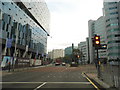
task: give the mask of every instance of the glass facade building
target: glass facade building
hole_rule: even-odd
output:
[[[50,14],[48,9],[46,3],[42,0],[31,2],[25,2],[19,1],[21,2],[16,2],[12,0],[9,0],[9,2],[4,2],[0,1],[0,32],[3,32],[1,33],[0,34],[0,39],[2,39],[2,54],[4,55],[8,55],[13,56],[13,54],[15,51],[15,44],[18,51],[18,56],[21,57],[22,57],[23,52],[27,51],[26,50],[26,46],[28,46],[28,56],[31,52],[32,54],[33,59],[36,53],[40,55],[41,55],[47,51],[47,35],[48,37],[50,32],[49,29],[49,22]],[[12,39],[12,45],[10,49],[10,53],[6,52],[7,53],[4,53],[6,46],[6,40],[8,39]]]
[[[66,48],[65,49],[65,56],[72,55],[72,47],[68,47]]]

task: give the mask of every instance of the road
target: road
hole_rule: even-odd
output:
[[[19,89],[32,90],[39,90],[41,88],[54,88],[58,89],[71,88],[77,89],[79,88],[84,90],[85,88],[92,90],[96,90],[93,84],[90,83],[82,73],[82,72],[79,67],[75,67],[61,66],[57,66],[51,65],[53,66],[42,67],[36,68],[32,68],[32,69],[19,72],[15,72],[11,74],[6,75],[2,77],[2,82],[0,84],[2,84],[2,86],[3,90],[6,88],[13,89],[17,89],[15,90]]]

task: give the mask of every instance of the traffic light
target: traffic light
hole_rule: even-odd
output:
[[[99,47],[100,45],[100,36],[96,35],[94,37],[94,43],[95,47]]]

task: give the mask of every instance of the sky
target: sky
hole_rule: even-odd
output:
[[[79,43],[86,40],[86,37],[88,37],[88,22],[90,19],[95,20],[96,20],[101,16],[103,15],[102,11],[103,5],[103,0],[45,0],[49,9],[50,13],[50,36],[48,36],[47,45],[47,50],[50,51],[54,49],[63,49],[72,45],[73,42],[76,47],[78,44]]]

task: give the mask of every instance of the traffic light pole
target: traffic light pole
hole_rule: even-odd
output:
[[[98,48],[96,48],[97,60],[97,68],[98,74],[98,78],[100,78],[100,63],[99,59]]]

